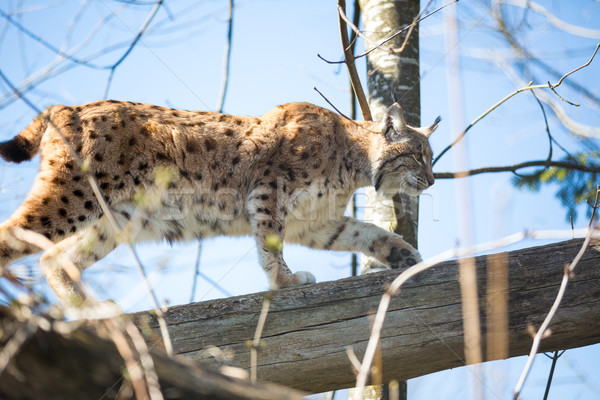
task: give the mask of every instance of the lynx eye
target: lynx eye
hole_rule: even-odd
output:
[[[422,153],[418,153],[420,154],[413,154],[413,157],[417,162],[422,163],[423,161],[423,157]]]

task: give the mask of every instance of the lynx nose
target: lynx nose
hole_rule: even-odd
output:
[[[433,176],[427,178],[428,184],[430,186],[432,186],[434,184],[435,180]]]

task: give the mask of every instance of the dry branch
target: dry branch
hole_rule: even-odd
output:
[[[518,89],[509,94],[499,101],[470,123],[464,131],[460,134],[457,137],[452,143],[442,150],[438,156],[432,161],[434,166],[442,156],[464,138],[470,129],[476,124],[501,105],[514,96],[522,92],[540,89],[546,89],[548,88],[553,90],[557,87],[561,85],[564,80],[569,76],[583,68],[589,66],[595,57],[596,54],[600,48],[600,44],[597,45],[592,55],[588,61],[580,66],[563,75],[556,84],[551,84],[549,81],[548,84],[532,85],[532,82],[526,86]]]
[[[399,272],[381,273],[279,291],[272,297],[270,313],[264,328],[257,378],[311,392],[320,392],[354,385],[355,377],[345,349],[350,345],[361,360],[370,334],[368,315],[377,309],[382,293]],[[382,334],[383,380],[406,379],[464,365],[462,316],[456,261],[443,263],[406,284],[400,295],[392,300]],[[208,346],[217,346],[223,351],[235,353],[233,359],[228,364],[245,368],[250,367],[250,352],[245,342],[253,337],[264,294],[258,294],[173,307],[166,314],[176,353],[186,355],[202,365],[221,364],[209,355]],[[506,253],[509,265],[508,316],[509,357],[529,353],[532,341],[528,328],[541,324],[557,293],[563,276],[564,264],[571,261],[581,246],[581,239]],[[541,352],[600,343],[600,247],[600,240],[593,240],[580,262],[577,273],[570,283],[562,304],[550,327],[553,334],[541,343]],[[486,257],[476,257],[477,275],[480,303],[485,304]],[[482,310],[482,320],[485,327],[486,314]]]
[[[511,172],[515,172],[520,169],[534,167],[552,167],[563,168],[569,170],[575,170],[594,173],[600,173],[600,166],[579,164],[579,163],[560,161],[537,160],[535,161],[529,161],[517,164],[505,166],[486,167],[474,169],[466,171],[450,172],[438,172],[433,174],[436,179],[450,179],[461,178],[486,173]]]
[[[114,399],[123,382],[123,360],[112,342],[88,330],[80,328],[68,333],[64,333],[64,323],[58,323],[63,329],[54,329],[53,323],[46,323],[29,335],[12,358],[8,366],[0,375],[0,399],[43,399],[52,400],[75,399]],[[229,377],[209,369],[196,366],[187,360],[169,358],[164,353],[156,351],[151,354],[164,398],[193,399],[302,399],[301,395],[296,392],[273,384],[263,383],[252,384],[248,381]],[[0,308],[0,350],[12,333],[29,324],[16,320],[7,308]]]
[[[372,119],[371,111],[366,97],[363,90],[356,68],[354,61],[354,57],[348,35],[345,19],[341,16],[344,15],[345,18],[345,0],[338,0],[339,26],[342,45],[344,54],[344,58],[348,71],[351,83],[353,89],[360,107],[364,121],[371,121]]]

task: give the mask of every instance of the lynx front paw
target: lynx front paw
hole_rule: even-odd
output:
[[[304,271],[300,271],[292,275],[288,275],[285,279],[281,279],[278,283],[279,288],[297,286],[307,284],[311,284],[317,282],[313,274],[309,272]]]
[[[297,280],[297,285],[311,284],[316,283],[316,280],[313,274],[309,272],[305,271],[299,271],[294,274],[295,280]]]
[[[390,267],[393,269],[403,268],[402,269],[410,267],[422,261],[422,259],[418,251],[413,249],[396,247],[392,247],[391,251],[386,259]]]

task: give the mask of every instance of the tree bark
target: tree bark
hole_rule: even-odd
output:
[[[407,123],[414,126],[420,126],[420,89],[418,24],[414,29],[403,52],[399,53],[393,50],[401,48],[405,35],[400,35],[377,50],[367,54],[367,65],[369,104],[374,120],[381,120],[386,110],[394,102],[392,93],[394,89],[404,110]],[[365,210],[365,219],[391,231],[401,234],[412,246],[417,247],[418,205],[418,198],[400,194],[391,199],[377,200],[374,189],[370,187],[367,191]],[[419,12],[419,2],[415,0],[394,1],[388,0],[360,0],[365,33],[372,43],[366,42],[367,48],[387,38],[404,27],[411,24]],[[377,260],[364,258],[363,269],[378,265]]]
[[[381,120],[387,108],[391,105],[394,91],[404,110],[407,123],[413,126],[420,126],[420,85],[418,24],[414,27],[403,52],[393,51],[402,47],[405,36],[400,35],[380,48],[367,55],[367,82],[369,97],[369,104],[374,120]],[[380,199],[372,186],[366,190],[365,219],[385,229],[399,234],[414,247],[418,248],[418,219],[419,199],[398,192],[392,199]],[[419,12],[419,0],[396,1],[392,0],[359,0],[362,13],[365,33],[371,42],[364,45],[368,48],[387,38],[404,27],[411,24]],[[371,257],[361,257],[361,272],[386,269],[383,265]],[[400,383],[402,392],[406,392],[407,383],[404,381]],[[387,388],[376,389],[375,393],[382,392],[385,399]],[[374,395],[368,398],[378,398]]]
[[[244,368],[249,368],[249,352],[246,342],[253,337],[264,295],[272,296],[271,307],[263,333],[258,368],[258,378],[305,391],[315,393],[354,386],[355,378],[346,351],[349,345],[361,360],[369,335],[369,317],[377,308],[385,287],[399,274],[397,270],[282,290],[273,293],[261,293],[169,308],[166,316],[176,352],[194,360],[201,366],[222,364],[210,355],[209,346],[215,346],[233,357],[226,364]],[[392,302],[383,330],[382,349],[383,381],[403,380],[463,365],[464,361],[462,316],[457,261],[450,261],[435,267],[409,282]],[[558,291],[565,264],[572,261],[583,240],[574,240],[566,242],[505,253],[509,274],[508,305],[508,357],[528,354],[532,341],[528,327],[537,327],[543,321]],[[593,240],[576,270],[560,309],[551,325],[552,335],[542,341],[541,352],[600,343],[600,240]],[[499,293],[486,294],[487,256],[476,257],[479,303],[484,304]],[[481,309],[483,325],[489,316]],[[488,360],[494,359],[496,353],[490,352]],[[156,330],[158,325],[152,321],[151,326]],[[498,331],[488,333],[497,336]]]

